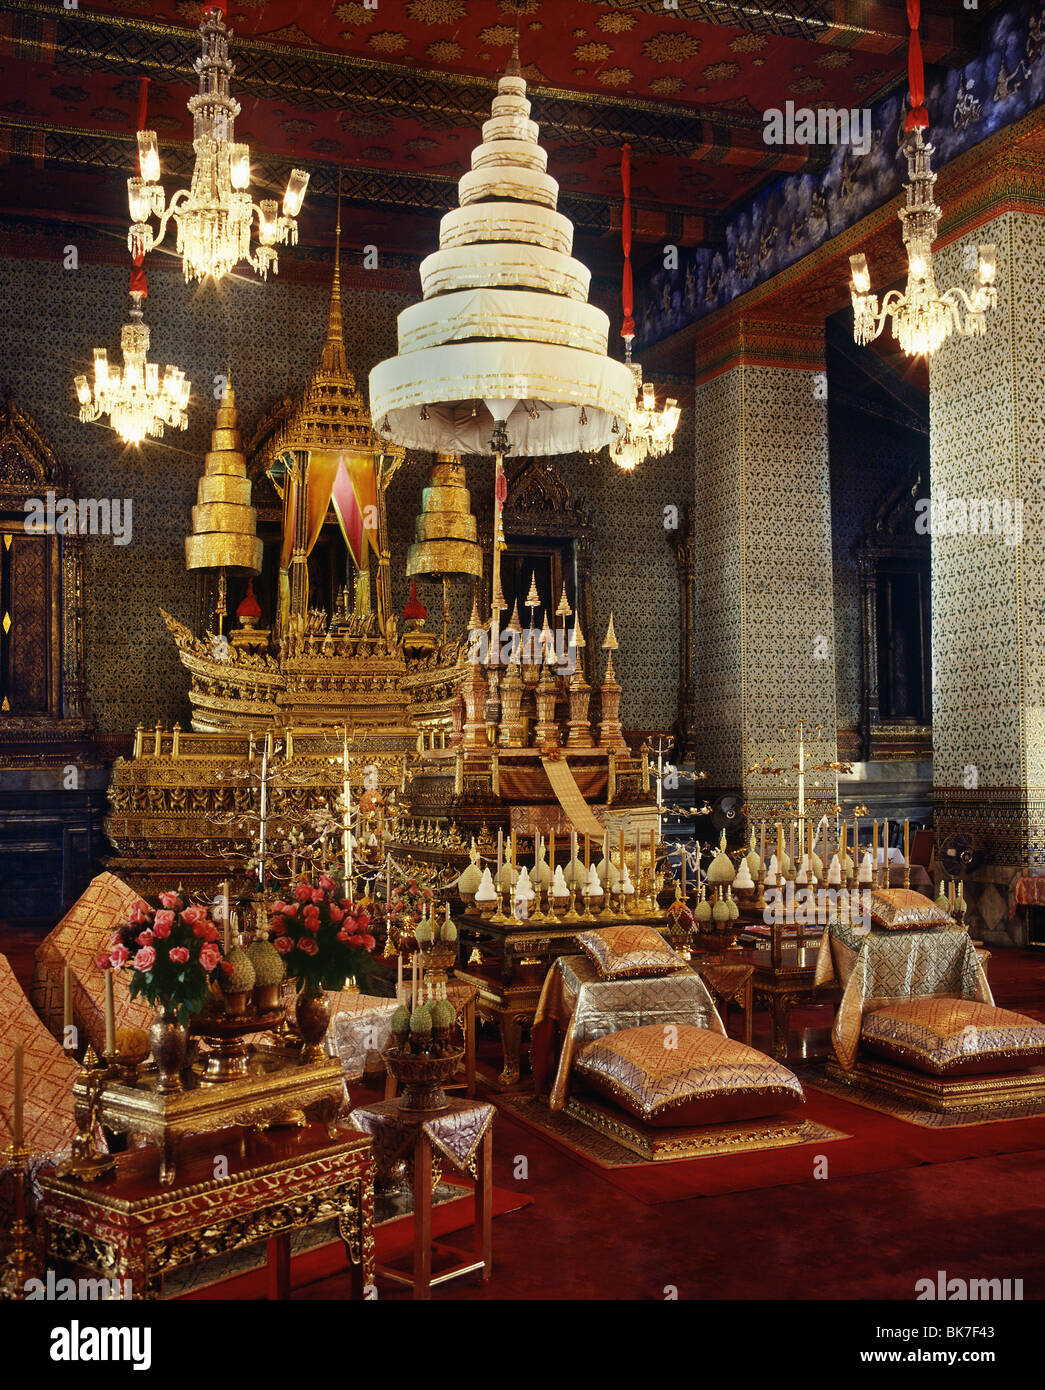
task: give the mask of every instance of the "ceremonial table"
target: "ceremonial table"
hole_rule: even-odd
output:
[[[520,1078],[522,1029],[533,1022],[544,981],[550,966],[560,957],[577,951],[576,934],[610,925],[643,924],[669,936],[669,925],[664,913],[646,917],[636,914],[602,920],[597,917],[571,922],[550,916],[541,921],[529,920],[518,925],[495,922],[476,913],[465,913],[456,919],[464,959],[474,947],[484,959],[455,968],[455,979],[477,988],[476,1010],[481,1018],[496,1025],[501,1037],[503,1068],[495,1083],[502,1090],[516,1085]]]
[[[414,1197],[414,1249],[411,1275],[391,1266],[378,1266],[377,1273],[413,1290],[414,1299],[430,1299],[433,1286],[479,1270],[483,1284],[489,1281],[492,1271],[492,1150],[494,1107],[486,1102],[465,1099],[452,1101],[440,1111],[407,1111],[395,1099],[355,1108],[350,1118],[355,1127],[373,1137],[376,1170],[382,1175],[390,1174],[403,1159],[410,1159],[411,1185]],[[475,1259],[462,1261],[432,1238],[432,1193],[443,1159],[475,1179]],[[433,1253],[450,1260],[433,1269]]]
[[[709,986],[721,1006],[725,1021],[729,1004],[736,1001],[744,1017],[744,1043],[750,1046],[752,1039],[753,983],[754,967],[746,962],[734,960],[731,955],[708,955],[693,956],[692,964]]]
[[[780,944],[775,950],[769,943],[763,946],[732,949],[726,958],[731,963],[750,966],[752,970],[750,985],[753,1007],[764,1007],[770,1012],[772,1023],[771,1055],[778,1061],[787,1062],[790,1049],[790,1014],[793,1008],[833,1002],[839,997],[840,991],[826,983],[818,984],[816,980],[817,945],[797,947]],[[700,969],[701,958],[696,956],[693,963]]]
[[[90,1184],[48,1173],[40,1178],[42,1197],[39,1214],[45,1245],[45,1265],[60,1260],[84,1267],[105,1278],[130,1281],[133,1299],[155,1298],[161,1294],[164,1275],[178,1267],[267,1240],[270,1298],[289,1298],[290,1238],[294,1230],[335,1218],[349,1259],[354,1296],[362,1296],[374,1283],[374,1208],[373,1153],[369,1137],[344,1129],[331,1138],[322,1124],[256,1133],[240,1128],[183,1141],[176,1182],[167,1184],[161,1176],[161,1154],[151,1146],[118,1155],[114,1172]]]

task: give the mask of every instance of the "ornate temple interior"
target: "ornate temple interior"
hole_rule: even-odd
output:
[[[362,1301],[851,1300],[925,1328],[949,1301],[1023,1302],[1045,1290],[1045,648],[1042,418],[1045,414],[1045,0],[329,0],[303,8],[277,0],[0,0],[0,1292],[13,1303],[96,1297],[171,1306]],[[886,1346],[882,1314],[855,1325],[849,1356]],[[98,1360],[81,1319],[51,1360]]]

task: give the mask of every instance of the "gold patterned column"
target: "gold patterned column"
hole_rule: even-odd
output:
[[[796,725],[823,732],[807,734],[807,761],[812,765],[836,758],[834,619],[826,371],[823,327],[791,322],[755,322],[730,313],[717,316],[698,334],[695,395],[696,459],[695,513],[701,520],[701,555],[697,578],[696,763],[708,771],[711,794],[742,790],[754,809],[796,797]],[[747,771],[767,757],[786,771],[775,778]]]
[[[986,862],[964,886],[972,930],[995,944],[1025,943],[1024,913],[1009,918],[1010,890],[1016,877],[1045,870],[1045,612],[1041,597],[1045,580],[1045,532],[1042,521],[1045,469],[1042,422],[1045,417],[1045,335],[1041,307],[1045,294],[1045,215],[1021,210],[1042,202],[1039,172],[1022,190],[1011,181],[985,188],[1002,202],[1022,205],[984,223],[978,199],[973,231],[936,251],[936,277],[941,286],[966,282],[968,259],[981,243],[997,246],[998,307],[981,339],[952,339],[933,355],[930,376],[931,510],[923,506],[922,521],[931,528],[934,805],[937,846],[956,833],[972,838]]]

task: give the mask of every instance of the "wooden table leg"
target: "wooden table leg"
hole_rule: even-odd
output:
[[[430,1144],[422,1128],[418,1127],[414,1156],[413,1190],[414,1200],[414,1237],[413,1296],[415,1300],[429,1300],[431,1295],[432,1255],[432,1157]]]
[[[285,1232],[269,1237],[267,1244],[268,1279],[268,1299],[273,1300],[287,1300],[290,1296],[290,1234]]]
[[[466,1094],[470,1099],[475,1097],[476,1087],[476,1018],[475,1001],[474,996],[465,1007],[465,1060]]]
[[[790,1004],[783,995],[773,994],[771,1008],[773,1028],[772,1054],[775,1060],[786,1063],[789,1051],[789,1022]]]
[[[483,1283],[489,1282],[492,1272],[493,1169],[492,1165],[493,1143],[493,1126],[491,1123],[483,1140],[477,1170],[477,1180],[475,1194],[475,1220],[476,1256],[483,1260],[483,1269],[480,1277]]]
[[[385,1100],[395,1098],[398,1090],[398,1084],[396,1079],[391,1073],[386,1070],[384,1097]]]

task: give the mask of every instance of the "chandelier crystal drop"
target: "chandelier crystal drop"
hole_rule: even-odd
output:
[[[80,407],[80,422],[91,423],[108,413],[111,426],[126,444],[140,445],[147,437],[162,437],[164,426],[186,429],[190,384],[180,369],[168,365],[161,383],[158,365],[146,360],[150,342],[150,332],[142,317],[142,293],[132,293],[131,322],[123,326],[121,340],[124,361],[122,369],[110,366],[105,348],[94,348],[94,386],[84,374],[75,378],[75,386]]]
[[[850,257],[852,273],[851,294],[854,311],[854,338],[862,346],[877,338],[891,317],[894,336],[907,356],[932,355],[951,334],[976,338],[986,333],[986,310],[997,308],[995,245],[980,245],[976,280],[970,293],[958,286],[940,294],[935,281],[932,248],[941,214],[932,194],[936,177],[929,162],[934,146],[924,143],[920,128],[909,131],[905,145],[909,175],[906,204],[899,212],[904,243],[908,254],[907,292],[889,291],[880,302],[870,291],[870,276],[865,254]]]
[[[255,205],[249,190],[251,174],[249,146],[235,140],[235,119],[242,108],[230,93],[230,81],[235,69],[228,57],[229,32],[220,8],[208,7],[201,23],[202,53],[194,65],[199,77],[199,92],[187,102],[194,122],[193,144],[196,157],[190,188],[178,190],[167,205],[160,179],[160,162],[156,133],[145,129],[138,132],[140,176],[127,180],[131,220],[127,243],[133,256],[142,257],[163,242],[172,215],[177,225],[176,252],[181,256],[186,282],[221,278],[244,260],[266,280],[269,272],[278,273],[277,245],[298,243],[297,221],[309,178],[307,171],[292,169],[281,208],[275,199],[263,199]],[[255,211],[257,215],[257,247],[251,250]],[[148,222],[153,216],[160,222],[156,230]]]

